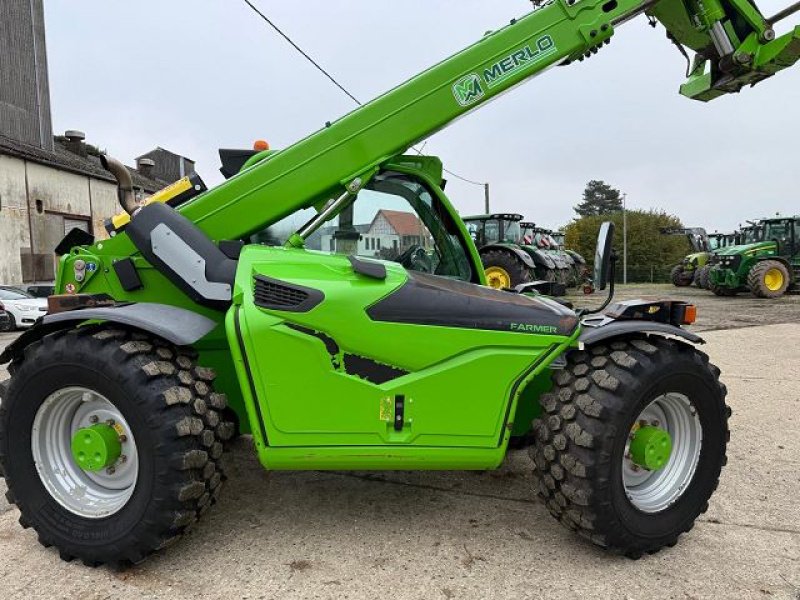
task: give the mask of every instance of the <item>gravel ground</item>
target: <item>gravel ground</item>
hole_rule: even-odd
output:
[[[258,465],[246,437],[232,449],[232,475],[221,501],[200,525],[178,545],[138,567],[121,572],[59,561],[56,551],[39,546],[32,531],[19,528],[17,511],[0,499],[0,597],[5,598],[218,598],[468,598],[675,598],[800,599],[800,395],[796,389],[800,373],[800,298],[791,297],[771,305],[751,298],[719,299],[699,291],[636,287],[635,292],[690,297],[701,309],[697,329],[707,330],[705,350],[722,369],[734,414],[728,464],[708,512],[677,546],[637,561],[610,556],[564,531],[535,499],[526,452],[511,452],[500,471],[480,473],[458,472],[371,473],[265,472]],[[742,328],[776,322],[787,324]],[[10,338],[0,335],[0,346]]]

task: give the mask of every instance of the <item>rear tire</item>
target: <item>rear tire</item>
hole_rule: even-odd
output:
[[[671,282],[677,287],[686,287],[692,284],[694,277],[694,272],[685,272],[683,265],[676,265],[671,272]]]
[[[777,298],[785,294],[791,282],[791,277],[789,271],[784,264],[778,261],[770,260],[766,260],[756,264],[748,274],[748,286],[753,294],[758,297],[772,299]]]
[[[0,409],[0,460],[8,488],[7,499],[18,506],[22,527],[34,527],[43,546],[55,546],[63,560],[81,559],[87,565],[139,563],[150,554],[177,541],[217,499],[224,477],[223,456],[224,444],[233,434],[233,424],[220,419],[226,408],[226,396],[212,392],[213,371],[197,366],[191,350],[176,347],[151,336],[118,329],[86,327],[52,334],[26,348],[24,360],[12,365],[12,378]],[[119,433],[124,451],[136,458],[133,483],[116,481],[127,461],[121,456],[113,467],[94,472],[82,470],[59,441],[73,436],[81,415],[97,397],[103,399],[128,427]],[[121,489],[127,489],[121,500],[101,512],[91,500]],[[50,431],[66,430],[66,436],[49,436],[40,415],[46,414],[54,424]],[[87,492],[72,498],[68,490],[80,486]],[[34,462],[34,448],[40,459]]]
[[[566,527],[597,545],[633,558],[674,545],[681,534],[690,530],[698,516],[707,510],[709,498],[716,489],[721,470],[726,461],[729,408],[725,405],[726,387],[719,382],[719,370],[708,362],[708,357],[686,344],[665,338],[619,340],[568,354],[568,368],[554,373],[554,389],[540,398],[544,414],[532,424],[537,443],[530,449],[538,493],[552,515]],[[626,464],[629,440],[642,415],[661,398],[686,398],[689,410],[697,411],[687,420],[701,428],[701,438],[675,433],[675,448],[663,470],[646,471],[633,477],[646,477],[637,487],[630,483]],[[684,468],[687,443],[693,438],[694,466],[683,471],[683,476],[665,480],[648,478],[672,476],[675,468]],[[647,490],[649,495],[643,501],[641,487]],[[670,495],[658,498],[665,489]],[[683,440],[683,450],[679,449],[678,440]]]
[[[496,289],[512,289],[518,285],[529,282],[533,280],[531,271],[520,259],[509,252],[505,252],[501,250],[491,250],[480,256],[481,257],[484,268],[487,273],[487,284]],[[491,274],[492,269],[497,270],[498,274],[495,278]]]

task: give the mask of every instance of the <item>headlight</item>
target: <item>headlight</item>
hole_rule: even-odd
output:
[[[19,310],[25,312],[36,310],[36,308],[32,306],[24,305],[16,305]]]

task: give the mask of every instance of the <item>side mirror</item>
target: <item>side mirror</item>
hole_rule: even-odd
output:
[[[594,287],[598,290],[605,290],[608,283],[612,253],[612,247],[615,227],[613,222],[603,222],[600,229],[597,242],[594,264]]]

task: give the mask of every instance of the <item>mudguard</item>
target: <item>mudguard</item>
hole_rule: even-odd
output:
[[[518,247],[501,244],[492,244],[481,247],[480,252],[482,254],[488,251],[497,250],[508,252],[513,254],[521,260],[529,268],[533,269],[535,265],[534,259],[526,252]]]
[[[527,251],[533,258],[536,264],[545,268],[545,269],[552,270],[556,269],[557,267],[556,263],[552,256],[549,255],[543,251],[538,249],[529,247]]]
[[[682,328],[670,324],[651,321],[635,320],[615,320],[605,315],[599,315],[582,319],[582,331],[577,341],[589,346],[599,342],[633,333],[642,333],[678,337],[696,344],[706,344],[705,340],[699,336]]]
[[[73,310],[45,316],[5,349],[0,356],[0,364],[4,364],[22,356],[25,347],[49,334],[62,329],[66,329],[79,323],[91,320],[104,321],[137,328],[167,340],[178,346],[186,346],[195,343],[213,330],[218,325],[215,321],[197,313],[173,306],[151,303],[138,303],[117,306],[101,307]]]

